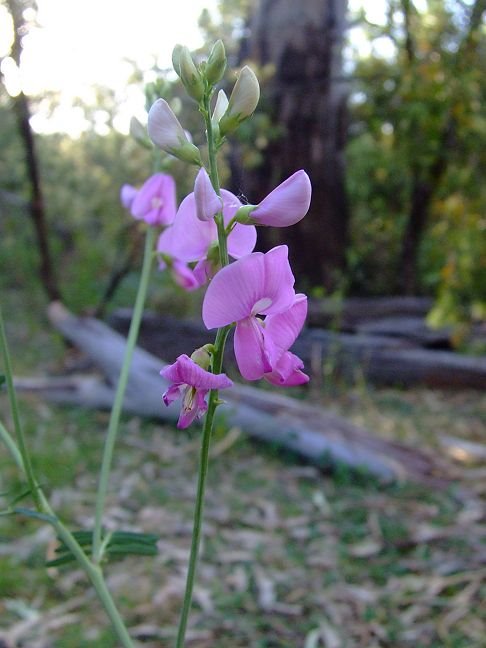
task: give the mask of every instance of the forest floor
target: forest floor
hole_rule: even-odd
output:
[[[357,385],[328,384],[312,398],[375,433],[445,457],[455,474],[450,488],[434,488],[412,483],[382,484],[368,475],[350,472],[343,465],[324,473],[301,462],[296,457],[251,441],[237,430],[217,430],[212,448],[202,551],[187,644],[196,648],[336,648],[421,647],[480,648],[486,647],[486,440],[486,395],[471,391],[377,388],[365,383]],[[108,583],[139,646],[166,648],[173,645],[189,550],[199,442],[197,430],[184,431],[135,417],[123,418],[107,509],[106,526],[112,529],[136,530],[159,535],[157,557],[129,558],[107,565]],[[110,648],[117,645],[104,615],[81,571],[71,566],[45,569],[45,561],[52,557],[57,542],[51,529],[35,520],[12,516],[0,518],[0,646],[11,648]],[[92,527],[96,482],[108,413],[56,406],[22,395],[22,418],[33,449],[34,463],[55,510],[74,530]],[[40,375],[56,367],[65,351],[45,323],[34,322],[17,303],[8,327],[17,375]],[[0,489],[5,507],[11,494],[22,491],[14,465],[0,447]],[[1,420],[10,425],[5,393],[0,394]]]

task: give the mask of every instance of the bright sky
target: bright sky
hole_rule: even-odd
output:
[[[49,90],[61,92],[61,105],[54,119],[49,124],[41,114],[32,121],[36,130],[50,131],[60,129],[75,135],[83,128],[80,119],[76,119],[71,107],[74,97],[80,97],[89,102],[94,84],[117,89],[127,103],[126,114],[120,116],[119,125],[123,130],[133,112],[134,105],[143,106],[142,95],[123,97],[127,79],[132,70],[124,58],[135,60],[141,70],[151,68],[156,55],[159,66],[170,67],[172,49],[176,43],[187,44],[191,49],[203,44],[197,20],[205,6],[215,16],[217,0],[39,0],[37,18],[40,28],[31,30],[25,39],[20,79],[12,60],[6,59],[1,69],[5,72],[9,92],[16,94],[20,85],[28,93],[40,95]],[[8,53],[11,40],[11,25],[5,9],[0,6],[0,57]]]
[[[8,91],[12,94],[17,94],[21,86],[26,93],[40,96],[46,91],[60,92],[60,103],[53,116],[49,117],[41,102],[39,112],[32,119],[33,129],[43,132],[64,131],[75,137],[90,125],[84,119],[81,108],[73,108],[73,103],[78,96],[88,104],[94,104],[92,85],[115,88],[120,105],[120,113],[115,126],[123,131],[127,130],[130,117],[135,114],[140,118],[144,117],[142,91],[133,86],[129,89],[126,82],[133,68],[124,59],[133,59],[141,70],[149,70],[156,56],[159,67],[170,67],[172,49],[177,42],[194,49],[203,43],[197,21],[204,7],[208,8],[213,16],[217,16],[217,0],[38,0],[38,28],[32,28],[24,40],[23,56],[20,74],[11,58],[4,58],[2,65]],[[349,0],[350,9],[356,9],[364,5],[369,21],[383,24],[387,0]],[[0,58],[8,54],[12,37],[12,28],[6,9],[0,5]],[[353,47],[365,54],[370,52],[371,48],[360,28],[354,28],[351,35]],[[393,45],[386,39],[378,39],[373,46],[378,48],[383,56]],[[105,116],[100,112],[97,130],[101,133],[106,132]],[[415,6],[423,5],[425,0],[415,0]]]

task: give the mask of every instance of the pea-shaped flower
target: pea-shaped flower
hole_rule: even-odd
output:
[[[234,341],[234,350],[237,363],[242,376],[249,381],[265,378],[276,384],[291,385],[306,383],[309,378],[301,372],[302,362],[289,351],[304,323],[307,311],[307,298],[303,295],[294,293],[294,278],[289,264],[287,246],[279,246],[264,254],[259,252],[250,254],[223,268],[214,276],[209,285],[204,299],[202,313],[204,323],[208,329],[223,327],[236,322]]]
[[[222,389],[231,387],[233,383],[225,374],[214,374],[202,368],[186,355],[182,353],[174,363],[163,368],[160,374],[171,383],[168,389],[163,395],[164,402],[167,406],[178,398],[182,396],[182,403],[180,417],[176,426],[181,429],[186,428],[196,419],[201,417],[207,409],[207,404],[205,398],[210,389]]]
[[[172,223],[176,214],[176,191],[175,182],[171,175],[160,173],[156,173],[146,180],[146,182],[138,190],[134,187],[130,185],[123,185],[121,189],[120,196],[122,204],[130,211],[134,218],[145,221],[148,225],[155,226],[166,226]]]

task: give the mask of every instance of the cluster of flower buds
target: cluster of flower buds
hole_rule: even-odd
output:
[[[135,218],[142,219],[152,226],[163,226],[157,245],[160,269],[169,269],[176,281],[188,291],[208,284],[202,307],[202,318],[207,329],[235,326],[234,349],[237,364],[242,376],[248,380],[265,379],[274,385],[288,386],[305,384],[309,378],[303,371],[303,362],[290,350],[304,324],[307,312],[307,297],[294,291],[294,278],[289,263],[287,245],[278,246],[266,253],[254,252],[257,238],[256,226],[283,227],[293,225],[302,219],[309,209],[311,198],[311,183],[305,171],[299,170],[284,181],[258,204],[243,204],[232,192],[215,185],[203,164],[200,151],[190,140],[168,103],[163,99],[157,99],[148,113],[148,135],[156,147],[199,168],[192,191],[176,209],[174,181],[164,173],[154,174],[139,190],[126,184],[122,189],[121,200]],[[186,427],[207,410],[205,396],[209,390],[230,387],[232,383],[224,374],[211,372],[211,344],[190,356],[181,355],[173,365],[164,368],[161,373],[172,384],[163,396],[167,405],[180,395],[183,403],[178,427]],[[258,80],[251,69],[246,66],[239,73],[229,99],[221,89],[218,94],[210,118],[214,147],[218,148],[225,136],[233,132],[254,113],[260,94]],[[187,47],[176,46],[173,53],[174,67],[188,94],[206,111],[216,85],[223,77],[226,67],[224,45],[219,40],[214,46],[207,60],[196,65]],[[222,228],[229,265],[222,264],[220,250]]]

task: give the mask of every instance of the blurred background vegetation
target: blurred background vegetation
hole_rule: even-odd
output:
[[[485,138],[486,48],[484,20],[485,0],[386,0],[379,23],[372,22],[361,3],[309,0],[297,6],[290,1],[220,0],[218,17],[204,10],[199,22],[207,44],[194,55],[205,55],[216,37],[224,40],[231,65],[223,85],[230,89],[235,69],[247,61],[259,72],[263,98],[255,116],[225,148],[222,172],[226,186],[255,204],[277,183],[301,166],[309,172],[315,189],[310,215],[300,225],[281,232],[265,232],[260,242],[262,249],[279,242],[290,242],[299,285],[315,296],[415,294],[433,296],[435,306],[429,318],[436,324],[465,324],[486,317],[486,184],[482,176],[486,167]],[[119,204],[119,188],[123,183],[140,184],[151,173],[152,153],[114,127],[122,98],[110,88],[95,88],[90,102],[79,99],[77,106],[87,127],[75,139],[64,133],[33,132],[28,119],[40,109],[54,113],[61,98],[52,92],[37,97],[7,90],[6,78],[9,68],[22,65],[22,39],[35,26],[36,4],[28,0],[4,0],[0,3],[16,28],[9,53],[2,59],[0,94],[0,271],[4,282],[38,291],[43,284],[49,298],[59,296],[74,310],[99,310],[129,301],[138,254],[139,232]],[[192,106],[169,70],[140,70],[132,60],[131,84],[143,91],[149,71],[154,82],[149,90],[168,99],[197,142],[203,139]],[[193,178],[177,161],[167,163],[177,180],[180,197],[191,189]],[[167,279],[159,277],[160,286],[171,292]],[[98,128],[101,114],[105,128]]]

